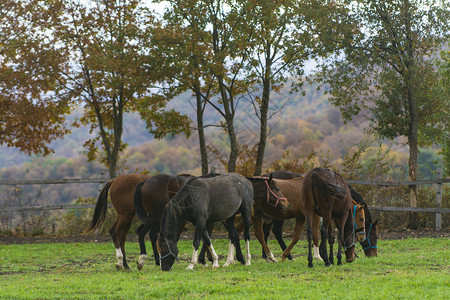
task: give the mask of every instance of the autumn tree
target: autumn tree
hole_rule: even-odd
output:
[[[438,145],[440,145],[441,149],[440,153],[444,156],[444,163],[447,176],[450,176],[450,123],[450,118],[446,117],[446,116],[450,115],[450,101],[448,95],[450,95],[450,50],[446,50],[441,52],[441,60],[438,61],[439,70],[440,72],[439,89],[439,96],[443,97],[444,101],[443,109],[439,112],[440,116],[439,115],[441,127],[443,123],[444,130],[439,131],[432,140],[437,140]]]
[[[180,39],[189,43],[183,44],[187,51],[178,51],[177,59],[184,62],[188,62],[190,71],[186,73],[182,82],[191,82],[191,88],[194,92],[198,103],[205,102],[212,106],[224,119],[217,126],[225,129],[229,138],[230,150],[227,167],[229,172],[234,172],[236,168],[236,163],[238,156],[238,145],[237,134],[234,120],[240,96],[245,90],[242,85],[243,81],[240,75],[244,61],[248,55],[247,47],[248,33],[240,29],[246,22],[247,12],[244,5],[246,1],[227,1],[215,0],[193,1],[175,1],[169,1],[169,7],[165,17],[172,25],[172,31],[184,34]],[[197,112],[198,114],[205,106],[198,106]],[[204,125],[197,128],[205,128]],[[178,24],[173,20],[178,20]]]
[[[95,0],[86,5],[78,1],[62,0],[60,10],[53,14],[53,33],[59,42],[59,51],[65,55],[70,62],[70,69],[60,74],[61,88],[56,92],[59,98],[84,106],[84,114],[74,125],[88,125],[93,136],[85,142],[87,157],[92,160],[98,158],[108,167],[111,178],[116,177],[119,165],[120,155],[126,147],[122,140],[123,128],[123,117],[125,113],[140,111],[145,118],[149,130],[159,139],[169,133],[189,132],[188,119],[182,116],[174,110],[164,110],[168,99],[160,94],[151,96],[151,89],[156,81],[159,73],[152,70],[153,62],[148,48],[144,47],[152,37],[152,26],[153,15],[150,10],[143,5],[143,1],[135,0]]]
[[[273,110],[271,115],[270,105],[271,93],[277,92],[292,78],[292,90],[298,91],[303,83],[304,65],[306,60],[315,52],[316,44],[311,32],[305,25],[304,15],[306,4],[301,1],[267,1],[263,1],[247,1],[247,10],[251,16],[252,21],[246,24],[246,30],[252,34],[248,44],[250,52],[244,68],[248,71],[246,76],[249,98],[255,109],[260,125],[257,152],[254,175],[261,175],[268,133],[268,122],[272,115],[278,111]]]
[[[208,23],[205,19],[207,15],[205,11],[206,7],[197,1],[172,1],[170,6],[164,15],[164,20],[151,42],[153,50],[160,64],[160,69],[164,71],[163,91],[168,97],[172,98],[186,91],[191,91],[195,101],[194,108],[196,112],[196,130],[198,134],[202,175],[209,173],[208,153],[205,132],[206,127],[215,125],[204,123],[204,113],[208,103],[213,95],[217,93],[217,85],[214,77],[209,67],[211,52],[207,41],[209,37],[205,28]]]
[[[67,103],[55,101],[53,92],[57,83],[57,75],[64,64],[64,58],[56,48],[52,39],[46,35],[49,18],[45,1],[35,0],[5,0],[0,3],[0,119],[0,145],[15,147],[28,154],[41,153],[45,155],[53,152],[48,143],[54,140],[61,138],[69,131],[64,128],[64,115],[67,111]]]
[[[330,87],[331,102],[340,107],[344,117],[348,119],[361,112],[366,113],[371,122],[371,129],[382,138],[393,139],[400,136],[407,137],[409,148],[409,177],[411,181],[418,180],[417,161],[419,146],[428,146],[430,142],[421,134],[433,127],[437,127],[448,132],[448,128],[442,128],[440,118],[443,106],[449,98],[435,97],[433,92],[436,78],[436,70],[432,58],[442,46],[449,32],[449,5],[448,1],[430,0],[423,1],[413,0],[402,0],[386,1],[364,0],[352,1],[342,1],[349,9],[349,14],[359,31],[354,31],[352,37],[341,44],[343,50],[335,56],[326,81]],[[410,194],[410,206],[417,207],[416,186],[412,184],[409,188]],[[409,226],[416,227],[414,215]]]

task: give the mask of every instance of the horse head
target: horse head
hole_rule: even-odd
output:
[[[360,243],[367,257],[376,257],[377,255],[377,245],[378,233],[377,228],[378,220],[377,220],[373,223],[371,222],[369,226],[368,230],[366,234],[366,238],[362,241]]]
[[[167,207],[170,205],[168,204],[165,209],[163,215],[161,223],[161,231],[158,238],[157,243],[157,248],[159,253],[160,259],[160,266],[162,271],[170,271],[177,257],[179,251],[177,245],[177,236],[176,234],[178,225],[176,218],[170,217],[174,215],[168,212]]]
[[[267,188],[267,203],[275,207],[279,207],[284,215],[286,213],[290,210],[290,205],[287,199],[283,195],[279,188],[276,184],[272,177],[272,175],[270,175],[269,179],[265,181]]]
[[[355,233],[358,241],[361,242],[366,238],[365,223],[365,213],[364,206],[356,203],[357,202],[353,201],[352,208],[354,227]]]

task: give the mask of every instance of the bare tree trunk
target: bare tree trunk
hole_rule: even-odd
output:
[[[198,83],[196,81],[195,85],[195,89],[197,109],[197,122],[199,141],[201,161],[201,165],[202,175],[204,175],[208,174],[208,168],[209,170],[208,163],[207,150],[206,145],[204,129],[203,117],[205,106],[200,93],[200,88]]]
[[[410,79],[408,85],[408,97],[410,113],[410,127],[408,137],[408,141],[410,150],[409,159],[409,177],[411,181],[417,181],[418,151],[418,113],[417,104],[415,96],[414,90],[410,84],[412,83]],[[417,185],[409,185],[409,191],[410,207],[417,207]],[[410,212],[410,222],[408,227],[412,229],[418,229],[418,217],[416,212]]]
[[[262,170],[267,139],[267,126],[269,105],[270,95],[270,80],[266,78],[263,84],[263,89],[262,102],[260,108],[260,135],[258,145],[257,155],[254,174],[255,176],[259,176],[262,174]]]

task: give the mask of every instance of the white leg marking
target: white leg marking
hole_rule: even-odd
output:
[[[270,255],[267,255],[270,261],[273,262],[278,262],[276,258],[275,257],[271,251],[269,254]]]
[[[228,266],[233,263],[234,263],[235,248],[233,243],[232,243],[230,239],[229,244],[229,250],[227,260],[225,264],[223,265],[224,267]]]
[[[123,254],[121,250],[121,248],[117,248],[115,249],[116,251],[116,257],[118,261],[117,260],[116,267],[119,268],[123,268]]]
[[[145,261],[146,260],[148,256],[144,254],[141,254],[139,257],[138,262],[140,265],[144,265]]]
[[[193,254],[190,265],[186,268],[192,270],[197,263],[198,259],[198,248],[197,251],[194,247]]]
[[[314,255],[314,259],[316,259],[320,261],[324,261],[323,260],[320,255],[319,251],[319,247],[318,247],[314,245],[313,247]]]
[[[251,261],[250,246],[249,240],[247,240],[246,243],[246,251],[247,255],[246,260],[246,264],[247,266],[251,265]]]
[[[212,267],[214,268],[218,268],[219,267],[218,260],[218,256],[215,251],[212,245],[212,244],[208,247],[211,253],[212,259],[213,259],[213,263]]]

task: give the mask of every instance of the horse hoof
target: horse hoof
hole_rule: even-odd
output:
[[[119,270],[123,270],[124,268],[124,266],[122,265],[116,264],[116,269]]]
[[[313,268],[313,264],[311,263],[312,264],[308,263],[308,267],[311,268]]]
[[[137,263],[137,266],[138,270],[142,270],[142,269],[144,265],[144,264]]]
[[[227,267],[233,263],[234,262],[229,262],[227,261],[224,265],[223,263],[223,267]]]

